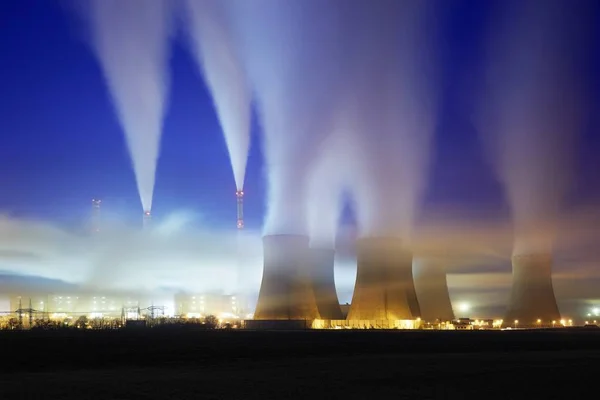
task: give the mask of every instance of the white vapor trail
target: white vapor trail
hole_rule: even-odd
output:
[[[550,252],[556,231],[555,220],[570,181],[571,159],[575,139],[581,129],[582,98],[580,77],[575,68],[582,45],[581,27],[585,25],[581,19],[584,1],[575,3],[561,0],[553,0],[548,2],[522,1],[507,2],[492,36],[489,54],[486,88],[480,127],[485,143],[490,151],[498,174],[506,189],[507,197],[511,207],[516,231],[514,253]],[[546,234],[538,234],[542,227]]]
[[[250,1],[242,0],[225,1],[234,29],[236,41],[243,50],[242,57],[256,100],[264,138],[263,142],[268,178],[268,207],[264,229],[265,234],[307,234],[306,198],[308,167],[314,160],[314,152],[320,135],[331,130],[332,99],[339,93],[338,87],[341,81],[342,43],[337,14],[338,2],[313,0],[293,1],[263,0]]]
[[[250,115],[251,96],[244,70],[232,37],[231,29],[224,11],[222,2],[218,0],[186,0],[187,22],[191,37],[191,45],[197,62],[202,71],[212,95],[228,149],[235,181],[238,191],[243,188],[247,160],[250,141]]]
[[[427,182],[430,146],[436,124],[435,105],[435,80],[434,40],[437,28],[431,0],[407,0],[399,1],[355,2],[349,26],[352,50],[347,67],[350,72],[347,78],[349,117],[354,119],[353,140],[357,140],[360,151],[355,162],[356,167],[353,191],[356,198],[360,236],[399,236],[406,240],[409,235]]]
[[[143,209],[150,210],[152,206],[152,201],[165,105],[169,84],[166,72],[168,57],[168,45],[171,28],[171,2],[167,0],[86,0],[85,15],[90,24],[94,50],[100,63],[125,135],[132,161]]]

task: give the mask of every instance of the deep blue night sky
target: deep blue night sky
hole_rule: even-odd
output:
[[[0,210],[18,216],[49,219],[71,226],[78,226],[89,215],[91,198],[98,197],[104,199],[103,210],[124,220],[140,223],[141,208],[124,139],[98,64],[77,25],[57,1],[38,0],[4,1],[0,9],[0,85],[3,94],[0,101]],[[208,223],[235,227],[235,188],[225,145],[207,89],[186,46],[181,29],[172,45],[171,75],[172,83],[165,123],[155,191],[153,211],[156,218],[173,211],[184,209],[200,212]],[[427,199],[428,204],[458,204],[502,211],[506,209],[501,187],[486,162],[474,128],[469,121],[470,85],[471,70],[478,68],[482,34],[490,9],[489,2],[457,1],[448,14],[443,27],[443,50],[440,54],[443,82],[434,164]],[[575,199],[587,202],[598,198],[597,172],[600,168],[598,118],[592,118],[580,146],[578,161],[580,174]],[[253,140],[246,179],[246,219],[248,228],[260,229],[264,205],[265,182],[263,176],[257,121],[253,125]],[[597,100],[598,86],[597,76],[591,72],[599,65],[597,51],[590,58],[590,91]],[[598,109],[596,99],[591,105]]]

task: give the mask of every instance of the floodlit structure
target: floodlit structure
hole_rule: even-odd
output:
[[[237,206],[237,228],[239,229],[243,229],[244,227],[243,210],[243,198],[244,194],[243,190],[238,190],[237,192],[236,190]]]
[[[147,211],[144,211],[143,218],[143,229],[150,229],[151,225],[152,218],[151,213],[148,209]]]
[[[415,269],[414,280],[416,292],[421,313],[421,318],[425,321],[429,322],[442,321],[453,321],[455,317],[451,304],[447,282],[447,275],[444,266],[434,261],[428,261],[424,260],[419,262]]]
[[[313,287],[320,318],[328,320],[339,320],[343,319],[341,310],[336,291],[334,279],[334,270],[335,250],[331,249],[326,249],[310,248],[308,255],[308,266],[311,272],[311,276],[313,281]]]
[[[213,315],[219,317],[226,316],[233,317],[237,317],[245,311],[241,305],[243,302],[238,295],[227,295],[204,293],[179,293],[175,295],[175,314],[187,318],[200,318],[209,315]]]
[[[418,318],[420,313],[412,276],[412,255],[402,248],[399,239],[388,237],[372,237],[359,239],[357,243],[357,277],[351,305],[347,320],[374,321],[385,321],[412,320]]]
[[[264,261],[262,281],[254,317],[255,320],[313,320],[319,318],[319,314],[310,275],[310,271],[307,267],[308,246],[309,240],[307,236],[297,235],[271,235],[263,237],[263,245]]]
[[[507,326],[511,326],[517,320],[520,327],[551,326],[553,321],[557,321],[561,319],[553,288],[551,272],[552,258],[551,254],[526,254],[512,256],[512,288],[508,310],[504,321]]]

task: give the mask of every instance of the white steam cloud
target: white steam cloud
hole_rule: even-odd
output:
[[[431,1],[405,1],[355,2],[348,13],[352,22],[348,24],[351,49],[346,67],[349,72],[345,94],[349,118],[353,118],[354,131],[348,130],[349,140],[356,140],[359,151],[355,160],[355,180],[353,189],[357,204],[357,216],[361,236],[395,235],[405,238],[409,235],[427,179],[430,143],[436,123],[434,112],[435,101],[433,64],[433,39],[436,28]]]
[[[480,129],[491,153],[498,174],[505,187],[515,226],[515,253],[551,251],[556,229],[554,222],[570,180],[571,165],[570,160],[575,138],[581,131],[582,88],[575,66],[579,58],[581,32],[577,32],[582,11],[584,2],[553,0],[542,4],[532,1],[506,3],[488,49],[490,53],[487,74],[486,89]]]
[[[343,194],[349,188],[351,179],[350,168],[353,158],[351,144],[337,127],[333,134],[324,141],[322,147],[318,149],[316,159],[309,172],[309,180],[307,192],[307,201],[308,231],[311,247],[317,248],[334,249],[335,245],[343,202]]]
[[[235,29],[236,40],[243,51],[242,57],[256,100],[264,138],[263,142],[268,176],[268,207],[264,229],[265,234],[307,234],[306,201],[309,167],[315,161],[315,150],[321,136],[331,130],[331,116],[335,98],[339,95],[343,59],[342,32],[337,11],[342,2],[313,0],[295,1],[261,0],[252,1],[230,0],[225,3]]]
[[[156,171],[166,98],[169,86],[166,72],[168,57],[168,45],[171,28],[171,8],[169,0],[126,0],[86,0],[85,5],[80,4],[90,25],[94,50],[100,63],[125,135],[132,161],[142,205],[144,210],[151,210]]]
[[[218,0],[186,0],[187,21],[192,39],[191,43],[198,65],[202,69],[205,79],[212,94],[218,116],[223,130],[229,153],[237,189],[241,191],[243,187],[250,140],[250,111],[251,97],[244,70],[238,55],[222,2]]]

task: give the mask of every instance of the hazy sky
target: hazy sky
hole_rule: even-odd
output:
[[[47,220],[70,229],[81,227],[90,214],[92,197],[101,198],[104,217],[141,226],[141,207],[125,141],[99,66],[81,34],[81,27],[66,13],[59,1],[35,0],[13,0],[4,2],[0,8],[0,188],[0,213],[21,217]],[[455,209],[483,216],[490,213],[507,218],[508,209],[501,186],[485,156],[470,118],[473,108],[474,78],[481,67],[482,38],[494,1],[458,0],[442,10],[444,43],[440,65],[442,77],[436,141],[426,197],[426,210],[448,205]],[[210,95],[184,39],[183,27],[179,27],[174,39],[170,64],[171,90],[167,102],[161,154],[158,164],[153,209],[155,220],[182,209],[200,214],[204,226],[235,229],[235,186],[225,143]],[[577,181],[568,198],[569,205],[600,204],[600,117],[589,120],[577,151]],[[262,225],[266,187],[257,124],[255,117],[252,126],[253,143],[251,147],[245,186],[245,218],[248,229],[259,231]],[[599,109],[600,79],[595,70],[600,70],[600,51],[596,42],[588,68],[592,108]],[[600,23],[595,35],[600,38]]]

